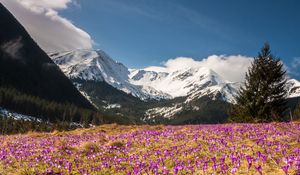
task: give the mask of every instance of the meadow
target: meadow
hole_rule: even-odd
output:
[[[0,136],[0,174],[20,174],[24,175],[35,174],[42,174],[46,175],[59,174],[73,175],[78,174],[112,174],[129,175],[176,174],[180,175],[195,174],[266,174],[271,175],[300,174],[300,123],[271,123],[267,124],[234,124],[200,125],[168,126],[158,125],[154,126],[144,125],[140,126],[104,125],[86,129],[79,129],[67,132],[60,132],[42,133],[30,132],[26,134],[4,136]]]

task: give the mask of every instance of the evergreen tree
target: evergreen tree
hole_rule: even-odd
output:
[[[287,94],[285,85],[286,83],[285,75],[286,71],[283,70],[283,64],[280,59],[272,55],[269,45],[266,43],[252,63],[246,74],[245,79],[245,84],[240,89],[238,94],[236,98],[236,104],[231,107],[230,114],[230,120],[238,122],[262,122],[279,121],[283,119],[283,113],[286,109],[286,94]]]

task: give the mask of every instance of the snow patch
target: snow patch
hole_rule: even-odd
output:
[[[42,120],[38,118],[32,116],[26,115],[21,114],[14,112],[13,111],[2,108],[0,108],[0,115],[4,117],[11,118],[15,120],[33,121],[42,122]]]
[[[121,105],[119,104],[107,104],[109,105],[103,107],[106,109],[119,108],[121,108]]]
[[[179,104],[175,104],[174,106],[170,107],[159,107],[150,109],[145,112],[145,119],[148,120],[152,119],[156,117],[161,117],[165,118],[170,119],[176,114],[182,111],[183,107]]]

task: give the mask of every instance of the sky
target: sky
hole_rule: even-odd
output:
[[[143,68],[151,66],[168,67],[168,63],[175,62],[177,66],[185,64],[202,64],[215,69],[222,69],[223,73],[231,71],[228,77],[234,81],[240,80],[251,61],[251,57],[255,57],[265,42],[269,43],[274,54],[282,59],[290,76],[300,80],[300,0],[228,0],[224,1],[212,0],[100,0],[0,0],[20,21],[43,49],[49,52],[84,48],[89,49],[102,49],[114,59],[131,68]],[[235,77],[232,69],[241,69],[239,78]]]

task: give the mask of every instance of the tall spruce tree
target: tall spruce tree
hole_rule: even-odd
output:
[[[283,114],[286,109],[286,94],[287,94],[285,85],[286,81],[285,74],[286,72],[283,68],[283,64],[280,59],[272,55],[269,44],[266,43],[252,63],[246,74],[245,79],[245,84],[240,89],[238,94],[236,98],[236,104],[232,106],[229,115],[230,115],[229,120],[239,122],[263,122],[278,121],[283,120]]]

